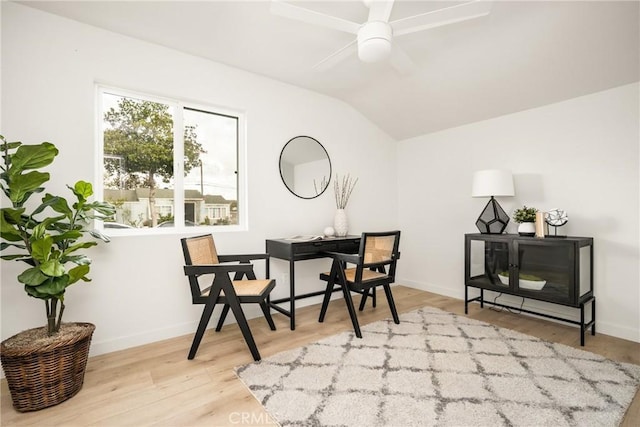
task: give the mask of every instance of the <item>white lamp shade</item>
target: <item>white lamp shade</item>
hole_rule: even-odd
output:
[[[514,189],[512,173],[506,170],[491,169],[493,170],[483,170],[475,172],[473,178],[472,197],[510,196],[514,196]]]

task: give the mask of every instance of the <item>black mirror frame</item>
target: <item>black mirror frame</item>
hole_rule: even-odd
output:
[[[332,176],[332,165],[330,157],[325,147],[316,139],[312,137],[305,135],[299,135],[290,139],[283,147],[280,154],[279,159],[278,165],[281,179],[286,188],[294,195],[299,198],[309,200],[317,198],[325,192],[329,186]],[[314,196],[309,197],[305,197],[298,194],[293,191],[288,185],[284,178],[282,171],[282,157],[285,150],[289,144],[298,138],[307,138],[314,141],[321,147],[325,154],[329,165],[329,178],[326,185],[321,192]]]

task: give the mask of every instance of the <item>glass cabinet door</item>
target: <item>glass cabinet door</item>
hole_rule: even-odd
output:
[[[571,304],[575,304],[575,280],[573,268],[575,257],[575,252],[572,243],[548,245],[524,240],[514,240],[514,263],[517,267],[514,271],[514,290],[523,296],[528,295],[536,299],[553,302]]]
[[[468,252],[469,262],[468,266],[469,270],[468,285],[499,291],[504,290],[509,288],[509,243],[506,241],[488,241],[481,239],[472,239],[469,242]]]

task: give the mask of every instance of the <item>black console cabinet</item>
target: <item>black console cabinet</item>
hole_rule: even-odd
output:
[[[581,345],[584,345],[585,332],[591,327],[591,334],[595,336],[595,298],[593,292],[593,238],[583,237],[548,238],[523,237],[511,234],[465,234],[465,315],[468,311],[468,302],[479,301],[482,308],[485,303],[512,309],[573,324],[580,325]],[[528,298],[580,309],[580,322],[551,315],[502,304],[483,298],[485,290]],[[480,289],[480,296],[469,298],[469,287]],[[591,318],[585,322],[585,307],[591,303]]]

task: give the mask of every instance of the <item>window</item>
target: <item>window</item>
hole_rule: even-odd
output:
[[[115,223],[105,222],[104,228],[131,230],[129,227],[144,229],[190,226],[240,226],[246,214],[239,209],[243,207],[239,172],[243,122],[242,115],[173,100],[162,99],[100,87],[98,91],[99,103],[98,109],[100,129],[99,134],[102,177],[96,181],[103,186],[95,189],[97,194],[102,190],[103,198],[116,206]]]

